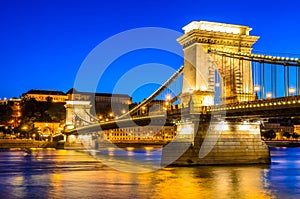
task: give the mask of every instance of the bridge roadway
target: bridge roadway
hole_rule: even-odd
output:
[[[80,127],[69,132],[70,134],[74,131],[88,132],[118,128],[136,126],[144,126],[150,123],[154,125],[160,125],[171,124],[178,121],[182,119],[197,119],[203,121],[209,121],[211,117],[223,119],[228,120],[256,120],[265,118],[288,117],[295,117],[300,116],[300,96],[291,96],[289,97],[275,98],[236,103],[236,104],[219,105],[209,106],[204,106],[197,108],[177,108],[177,109],[173,107],[167,111],[167,114],[162,114],[141,116],[137,116],[129,118],[125,118],[117,120],[113,120],[105,122],[102,122]]]

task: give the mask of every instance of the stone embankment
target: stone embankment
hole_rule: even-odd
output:
[[[60,148],[58,142],[52,142],[40,141],[30,140],[8,139],[0,139],[0,149],[20,148]]]

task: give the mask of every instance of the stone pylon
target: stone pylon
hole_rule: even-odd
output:
[[[251,53],[253,44],[257,41],[259,37],[249,35],[251,28],[247,26],[218,23],[203,21],[194,21],[184,27],[183,28],[185,34],[176,40],[183,46],[184,54],[184,76],[181,100],[182,100],[183,105],[187,105],[192,99],[194,104],[203,105],[212,105],[214,101],[214,95],[216,83],[221,87],[221,100],[226,103],[234,103],[242,101],[250,101],[254,99],[254,94],[252,82],[252,71],[251,62],[246,60],[240,60],[218,55],[209,54],[210,51],[235,52]],[[215,82],[215,72],[220,76],[220,82]]]

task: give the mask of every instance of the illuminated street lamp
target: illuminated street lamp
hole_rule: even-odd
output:
[[[269,100],[272,96],[272,93],[266,93],[266,96]]]
[[[170,100],[171,100],[171,96],[172,95],[168,94],[164,97],[166,98],[165,107],[164,109],[166,110],[170,107],[168,106],[171,105]]]
[[[295,92],[295,88],[291,88],[293,87],[289,88],[289,93],[292,97],[293,96]]]
[[[142,114],[144,114],[146,109],[146,107],[144,105],[142,108]]]
[[[113,119],[114,114],[113,113],[112,111],[109,115],[109,118],[112,119]]]
[[[172,95],[168,94],[165,96],[166,100],[166,101],[170,101],[171,100],[171,96]]]
[[[258,92],[260,89],[260,87],[256,85],[255,87],[254,85],[255,96],[256,94],[256,99],[258,99]]]

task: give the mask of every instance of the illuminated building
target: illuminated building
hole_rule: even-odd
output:
[[[8,102],[7,98],[3,98],[5,99],[0,99],[0,105],[7,105],[8,103]]]
[[[98,93],[86,92],[79,92],[72,88],[67,92],[68,100],[71,101],[91,101],[92,104],[95,109],[96,112],[99,117],[103,117],[103,119],[107,117],[111,117],[115,116],[120,115],[129,108],[128,105],[132,104],[132,99],[129,95],[123,94]]]
[[[4,100],[0,100],[0,105],[5,105],[10,106],[13,112],[12,111],[11,119],[6,123],[10,126],[14,128],[19,126],[20,122],[21,122],[20,117],[21,119],[21,99],[15,98],[10,98],[9,100],[6,98],[2,99]]]
[[[27,97],[28,98],[34,98],[36,101],[41,102],[45,102],[49,100],[51,100],[51,102],[65,102],[68,98],[68,97],[65,93],[61,91],[43,90],[38,90],[32,89],[27,92],[28,93],[23,93],[21,98],[23,99]]]
[[[283,140],[284,138],[284,133],[289,133],[291,136],[294,132],[294,126],[292,125],[282,125],[279,123],[265,123],[263,127],[261,129],[262,132],[264,132],[272,130],[276,133],[276,138],[274,139],[279,140]]]
[[[63,125],[61,123],[57,122],[34,122],[34,127],[37,128],[39,133],[43,139],[50,139],[54,136],[60,134],[63,129]]]
[[[114,142],[115,141],[120,142],[125,141],[135,141],[139,142],[146,141],[171,141],[176,135],[176,130],[175,126],[139,126],[135,127],[131,127],[121,128],[116,129],[104,130],[104,134],[107,140]]]

